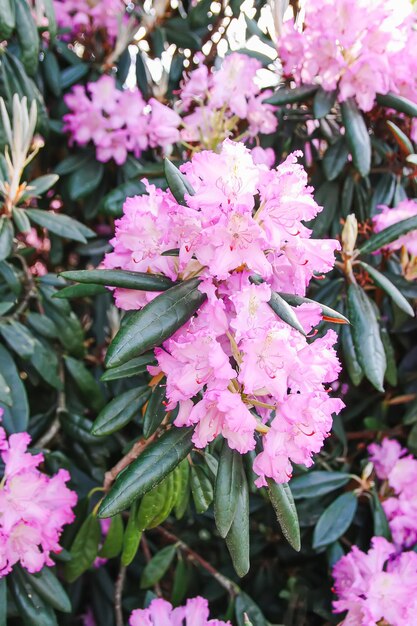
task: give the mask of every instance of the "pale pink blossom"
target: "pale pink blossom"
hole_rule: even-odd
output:
[[[207,600],[199,596],[188,600],[184,606],[174,608],[169,602],[161,598],[153,599],[147,609],[136,609],[129,618],[129,626],[231,626],[229,622],[209,619],[209,609]]]
[[[417,201],[407,199],[399,203],[397,207],[391,208],[385,206],[379,207],[382,211],[373,217],[373,222],[374,230],[377,234],[390,226],[407,219],[417,216]],[[417,256],[417,230],[413,230],[408,233],[397,238],[392,242],[383,248],[393,251],[401,249],[403,245],[410,254]]]

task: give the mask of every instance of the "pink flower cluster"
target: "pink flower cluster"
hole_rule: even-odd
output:
[[[127,3],[123,0],[54,0],[54,7],[58,26],[63,29],[69,29],[72,36],[78,36],[81,34],[91,34],[99,30],[105,32],[107,36],[113,39],[117,37],[120,25],[125,15]]]
[[[396,208],[390,208],[386,206],[379,207],[382,209],[380,213],[373,217],[373,223],[374,231],[378,233],[395,224],[406,219],[417,216],[417,201],[408,199],[399,203]],[[405,234],[386,246],[385,249],[393,251],[401,249],[404,246],[410,254],[417,257],[417,229]]]
[[[159,147],[163,149],[179,140],[179,126],[181,119],[176,113],[152,97],[147,104],[138,89],[126,90],[117,89],[115,77],[103,75],[100,79],[85,86],[77,85],[63,98],[70,111],[64,118],[64,130],[70,134],[71,141],[83,146],[91,142],[95,143],[97,159],[102,162],[106,162],[113,158],[119,166],[126,161],[128,152],[132,152],[137,158],[146,149]]]
[[[392,626],[410,626],[417,623],[417,554],[413,552],[405,552],[397,556],[396,547],[381,537],[373,537],[371,549],[366,554],[353,545],[351,552],[337,562],[333,571],[335,582],[334,591],[339,597],[333,604],[335,613],[347,612],[342,626],[375,626],[386,624]]]
[[[230,622],[226,622],[214,619],[209,619],[209,609],[207,600],[199,596],[192,599],[187,600],[185,606],[174,608],[170,603],[163,599],[159,598],[152,601],[147,609],[138,609],[132,612],[129,622],[129,626],[231,626]]]
[[[395,546],[408,548],[417,544],[417,495],[415,487],[417,478],[417,460],[395,440],[384,439],[381,444],[371,444],[368,449],[371,460],[374,464],[378,478],[387,482],[392,491],[390,496],[382,501],[382,505],[387,517]]]
[[[356,98],[359,107],[366,112],[374,106],[376,93],[385,94],[391,91],[417,102],[417,82],[415,70],[417,62],[417,33],[414,28],[415,20],[412,4],[407,0],[309,0],[307,4],[303,32],[298,31],[290,21],[285,24],[283,35],[278,45],[285,72],[293,76],[298,84],[309,84],[318,82],[326,91],[339,90],[339,100],[343,101],[351,97]]]
[[[198,276],[202,279],[199,288],[208,297],[195,316],[155,351],[159,367],[149,370],[154,374],[162,370],[167,378],[167,410],[178,408],[175,426],[195,426],[193,441],[201,449],[220,434],[226,438],[230,447],[244,453],[255,448],[255,432],[262,433],[263,446],[254,463],[258,486],[265,485],[267,476],[279,482],[288,482],[292,471],[291,461],[311,466],[313,453],[319,452],[331,428],[332,414],[344,407],[340,399],[329,397],[329,384],[337,378],[340,366],[333,347],[337,337],[332,330],[312,343],[300,332],[282,321],[268,305],[274,290],[303,295],[314,273],[330,271],[338,241],[310,239],[311,232],[301,222],[312,219],[321,209],[315,202],[307,182],[307,176],[293,153],[275,170],[254,163],[250,152],[243,144],[225,140],[219,155],[208,150],[197,154],[181,168],[196,194],[185,196],[186,206],[179,205],[171,193],[147,184],[148,194],[126,199],[123,217],[116,222],[116,234],[112,242],[115,251],[106,256],[105,267],[160,273],[174,280]],[[115,289],[116,304],[125,309],[140,309],[157,294]],[[313,303],[292,308],[301,325],[308,334],[321,318],[320,307]],[[265,282],[252,285],[250,278],[256,274]],[[176,255],[162,254],[177,249]]]
[[[236,52],[226,57],[218,70],[211,71],[204,63],[185,77],[180,94],[184,128],[181,133],[182,139],[187,142],[197,142],[205,148],[216,149],[223,139],[236,133],[237,129],[242,133],[241,123],[245,121],[243,137],[250,139],[260,134],[271,134],[276,130],[277,120],[274,112],[277,108],[263,101],[273,92],[267,90],[262,92],[256,81],[256,74],[263,65],[257,60]],[[263,156],[269,166],[274,163],[274,153],[270,148]]]
[[[51,552],[60,552],[59,538],[64,525],[73,521],[74,517],[72,510],[77,500],[76,494],[64,485],[71,478],[66,470],[61,470],[51,478],[40,472],[38,466],[43,460],[43,454],[32,455],[26,451],[31,439],[27,433],[13,434],[7,439],[4,429],[0,427],[0,455],[5,465],[4,474],[0,484],[0,578],[9,573],[18,562],[31,573],[38,572],[46,565],[55,564],[50,557]]]

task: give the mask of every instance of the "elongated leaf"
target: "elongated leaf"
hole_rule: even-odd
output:
[[[121,558],[121,561],[124,566],[128,566],[133,560],[136,555],[140,542],[142,534],[138,524],[138,502],[135,502],[130,509],[128,521],[124,535],[123,542],[123,546]]]
[[[15,569],[12,574],[8,577],[8,583],[15,603],[24,626],[38,626],[42,623],[42,626],[59,626],[55,614],[52,607],[44,602],[40,596],[36,592],[24,576],[21,570]]]
[[[84,225],[68,216],[38,209],[27,209],[26,213],[31,221],[49,230],[50,232],[65,238],[74,240],[83,243],[87,243],[87,237],[92,237],[95,233]]]
[[[90,68],[87,64],[81,63],[76,63],[78,64],[68,67],[61,72],[61,89],[65,90],[69,87],[78,82],[85,76],[88,74]]]
[[[294,311],[288,303],[276,292],[272,292],[271,297],[268,303],[274,312],[285,322],[305,336],[305,332]]]
[[[226,441],[224,441],[221,452],[215,486],[214,503],[214,512],[216,525],[221,537],[225,538],[229,531],[232,523],[235,516],[239,497],[239,493],[242,488],[242,478],[243,474],[241,454],[230,448]]]
[[[374,529],[373,536],[381,536],[385,538],[390,541],[392,540],[391,533],[386,515],[382,506],[377,492],[373,486],[371,493],[372,497],[372,509],[374,524]]]
[[[146,566],[142,574],[140,588],[145,589],[151,587],[161,580],[161,579],[167,571],[173,560],[177,549],[175,545],[171,545],[164,548],[157,553]]]
[[[414,216],[403,220],[386,228],[378,233],[370,237],[363,245],[359,247],[359,252],[362,254],[368,254],[381,249],[390,243],[398,239],[403,235],[415,230],[417,230],[417,216]]]
[[[226,544],[232,559],[234,568],[239,577],[243,577],[248,573],[250,566],[250,543],[249,520],[249,491],[246,476],[242,465],[241,470],[240,487],[234,520],[226,537]]]
[[[346,144],[344,137],[341,137],[328,148],[323,159],[323,167],[326,178],[330,181],[334,180],[342,171],[346,163],[348,162],[349,150]]]
[[[315,528],[313,536],[313,548],[317,549],[328,545],[334,542],[346,532],[350,526],[356,513],[358,503],[356,497],[352,492],[348,492],[341,495],[327,508],[320,517]]]
[[[387,125],[393,135],[399,146],[402,153],[406,155],[413,154],[414,150],[413,145],[411,141],[405,133],[395,124],[391,121],[387,121]]]
[[[268,494],[276,514],[278,522],[285,537],[290,544],[296,551],[300,551],[301,546],[300,537],[300,530],[297,511],[294,503],[294,499],[290,487],[286,484],[279,484],[269,479],[268,482]]]
[[[364,268],[371,277],[377,286],[386,292],[399,308],[409,315],[414,317],[414,310],[407,300],[392,282],[381,273],[373,267],[362,261],[360,261],[361,266]]]
[[[105,402],[102,390],[89,369],[80,361],[68,356],[65,359],[65,366],[76,384],[81,394],[88,404],[94,411],[99,411],[104,407]]]
[[[164,479],[189,453],[193,446],[191,439],[192,435],[192,429],[175,427],[166,433],[148,447],[116,480],[115,484],[100,506],[99,517],[109,517],[128,508],[133,501],[142,496]]]
[[[65,574],[68,582],[73,582],[92,565],[98,554],[99,544],[101,537],[101,530],[99,521],[94,515],[90,514],[82,525],[75,538],[71,547],[70,553],[72,558],[65,566]]]
[[[112,518],[110,527],[107,534],[103,545],[99,552],[99,556],[103,558],[113,558],[119,555],[122,549],[123,545],[124,527],[121,515],[117,515]]]
[[[11,390],[3,375],[0,372],[0,402],[10,406],[12,405],[12,401]]]
[[[0,218],[0,261],[6,259],[10,254],[12,250],[13,242],[13,235],[14,235],[12,223],[10,219],[4,216]]]
[[[36,24],[32,16],[29,5],[26,0],[13,0],[16,4],[16,9],[15,13],[16,19],[16,30],[21,52],[21,60],[28,74],[32,76],[36,73],[39,57],[39,47],[40,43]]]
[[[371,162],[371,143],[369,133],[362,114],[359,110],[354,99],[350,98],[341,104],[342,120],[345,127],[347,142],[352,154],[353,163],[361,175],[365,176],[369,173]]]
[[[380,335],[379,326],[373,306],[365,292],[359,285],[353,283],[348,286],[348,312],[352,325],[352,335],[356,354],[359,362],[367,378],[379,391],[383,391],[383,381],[387,363],[383,344]]]
[[[317,91],[314,97],[313,104],[313,112],[316,119],[320,119],[324,117],[328,114],[335,104],[336,100],[337,92],[336,90],[331,91],[327,91],[320,87]]]
[[[126,378],[141,374],[147,371],[147,365],[156,365],[157,362],[154,356],[153,352],[149,352],[129,361],[123,365],[110,369],[102,375],[101,380],[106,382],[122,378]]]
[[[50,568],[44,567],[38,574],[31,574],[26,570],[22,568],[21,571],[24,577],[40,597],[48,604],[55,609],[65,613],[70,613],[72,609],[70,600],[65,590]]]
[[[40,197],[44,193],[50,189],[58,180],[59,176],[55,174],[48,174],[32,180],[26,188],[25,192],[25,196],[32,197]]]
[[[343,472],[313,471],[290,480],[290,485],[292,494],[294,499],[309,498],[317,498],[333,491],[345,485],[350,479],[350,475]]]
[[[196,510],[200,514],[205,512],[208,508],[213,500],[214,493],[212,484],[205,471],[201,466],[193,466],[191,469],[191,489]]]
[[[174,197],[179,204],[187,206],[185,199],[185,194],[192,195],[195,193],[192,187],[185,177],[180,171],[172,162],[165,158],[164,163],[164,170],[166,179],[169,187]]]
[[[166,393],[166,379],[163,379],[153,390],[146,408],[143,421],[143,434],[145,438],[149,438],[158,428],[167,414],[164,403]]]
[[[283,105],[293,103],[303,102],[307,100],[316,93],[318,89],[318,85],[304,85],[299,87],[293,88],[281,87],[270,97],[264,100],[265,103],[276,105]]]
[[[105,287],[101,285],[76,284],[71,286],[65,287],[58,292],[53,296],[54,298],[65,299],[71,299],[89,297],[94,297],[97,295],[108,293]]]
[[[72,280],[79,283],[99,285],[148,291],[164,291],[172,287],[174,283],[170,279],[160,275],[154,275],[146,273],[121,270],[109,270],[90,270],[68,271],[59,274],[68,280]]]
[[[134,312],[126,323],[119,331],[110,346],[106,356],[106,363],[107,367],[119,366],[131,359],[159,345],[173,334],[188,321],[206,299],[206,295],[197,290],[200,280],[195,278],[174,286],[158,296],[139,311]]]
[[[11,405],[7,405],[1,402],[0,405],[4,411],[2,418],[2,423],[9,433],[15,433],[27,430],[29,415],[29,409],[26,391],[14,362],[9,353],[4,346],[0,345],[0,371],[10,390],[11,400]]]
[[[3,40],[9,39],[11,36],[15,27],[15,8],[13,0],[0,0],[0,39]]]
[[[29,218],[28,218],[24,209],[13,207],[12,213],[14,222],[19,232],[27,232],[30,230],[31,226]]]
[[[383,94],[377,94],[376,99],[379,105],[391,108],[399,112],[403,113],[412,117],[417,117],[417,105],[413,102],[404,97],[397,94],[391,93]]]
[[[187,459],[185,459],[177,466],[176,470],[180,478],[180,484],[178,488],[177,498],[174,507],[175,511],[175,515],[177,519],[181,519],[184,515],[187,509],[190,497],[190,466]]]
[[[362,382],[364,375],[361,365],[359,363],[356,353],[353,341],[351,330],[347,325],[342,328],[341,336],[345,366],[349,376],[354,385],[357,386]]]
[[[244,592],[239,590],[239,593],[236,599],[235,608],[235,614],[238,626],[247,626],[245,619],[246,614],[253,626],[268,626],[268,623],[258,605]]]
[[[27,359],[33,355],[35,347],[35,339],[30,331],[22,323],[12,320],[6,324],[0,324],[0,332],[8,346],[24,359]]]
[[[280,292],[281,298],[285,300],[289,304],[293,306],[298,306],[304,303],[312,303],[316,304],[321,308],[324,320],[331,321],[333,323],[346,324],[350,323],[348,319],[338,311],[328,306],[310,299],[292,294],[284,293]]]
[[[115,397],[100,413],[93,424],[92,433],[97,436],[103,436],[108,435],[122,428],[136,416],[149,397],[151,392],[150,388],[145,385],[127,391]]]

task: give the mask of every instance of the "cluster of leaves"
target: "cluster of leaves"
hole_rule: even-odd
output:
[[[336,270],[315,284],[309,297],[321,303],[325,318],[340,335],[339,353],[344,367],[341,382],[346,408],[334,424],[334,433],[310,472],[297,468],[289,487],[271,484],[268,490],[254,489],[250,454],[243,457],[216,440],[204,453],[193,450],[189,429],[172,429],[164,414],[165,380],[149,376],[147,366],[154,363],[152,349],[184,323],[202,303],[194,281],[178,284],[134,272],[94,271],[109,247],[114,218],[120,215],[125,197],[144,192],[143,175],[160,187],[169,185],[179,202],[184,196],[184,182],[175,167],[165,168],[160,154],[150,150],[139,159],[130,156],[122,167],[97,162],[92,148],[69,147],[62,131],[63,95],[75,84],[96,80],[108,67],[109,58],[121,88],[134,64],[137,84],[146,99],[156,88],[149,71],[149,61],[160,62],[169,45],[174,50],[169,72],[162,75],[169,101],[194,53],[208,44],[207,65],[215,63],[217,38],[227,42],[227,25],[240,13],[240,3],[199,2],[166,9],[148,28],[139,46],[133,41],[115,56],[98,37],[79,47],[70,46],[56,29],[52,0],[43,1],[49,26],[37,28],[26,0],[0,0],[0,55],[0,94],[12,119],[14,93],[37,106],[37,128],[46,146],[22,171],[17,196],[2,195],[0,227],[0,406],[4,408],[3,423],[9,433],[26,430],[32,435],[33,449],[45,452],[45,472],[67,467],[79,497],[75,522],[63,533],[63,553],[55,556],[56,566],[33,576],[18,568],[0,584],[0,624],[73,625],[91,607],[99,626],[120,626],[129,612],[161,592],[176,605],[198,593],[209,598],[218,615],[243,626],[246,612],[254,626],[337,623],[331,612],[329,567],[341,556],[346,540],[366,549],[371,535],[388,535],[386,519],[375,492],[364,494],[361,476],[365,446],[385,432],[407,441],[408,447],[417,453],[417,376],[416,325],[409,302],[417,297],[417,284],[403,277],[407,260],[400,255],[374,252],[417,227],[415,217],[371,237],[369,223],[379,204],[393,205],[416,194],[416,150],[409,138],[410,117],[417,115],[414,104],[390,95],[380,99],[374,109],[364,117],[350,101],[340,108],[334,97],[313,86],[295,88],[289,83],[279,88],[269,100],[278,106],[279,132],[261,140],[261,146],[274,148],[278,162],[293,149],[307,150],[313,157],[305,162],[319,203],[326,207],[311,226],[316,237],[339,237],[344,245]],[[104,285],[164,292],[146,308],[120,318]],[[265,3],[255,2],[253,20],[246,19],[247,37],[255,36],[273,50],[275,45],[257,24]],[[29,232],[34,226],[40,238],[47,232],[49,250],[30,244]],[[0,155],[0,183],[10,182],[6,159]],[[103,539],[99,518],[113,515],[110,528]],[[359,226],[359,238],[348,234],[355,215]],[[0,124],[0,144],[4,153],[8,132]],[[276,313],[285,319],[285,301],[277,299]],[[177,146],[173,156],[181,161],[187,155]],[[333,324],[347,315],[352,325]],[[93,566],[97,556],[108,561],[100,567]],[[270,68],[270,58],[256,54]]]

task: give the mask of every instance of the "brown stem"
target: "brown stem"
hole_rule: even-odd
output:
[[[129,451],[115,466],[105,473],[103,488],[106,493],[109,490],[112,484],[120,472],[124,469],[140,455],[154,440],[158,436],[158,431],[147,439],[142,439],[133,445]]]
[[[172,543],[176,543],[179,548],[184,554],[188,560],[196,565],[201,567],[207,571],[229,594],[233,599],[240,591],[239,586],[231,580],[226,577],[217,570],[196,552],[175,535],[161,526],[159,526],[153,530],[158,532],[168,541]]]
[[[123,612],[122,607],[122,597],[124,584],[127,570],[126,566],[121,566],[116,582],[115,586],[114,599],[115,610],[116,626],[124,626]]]

